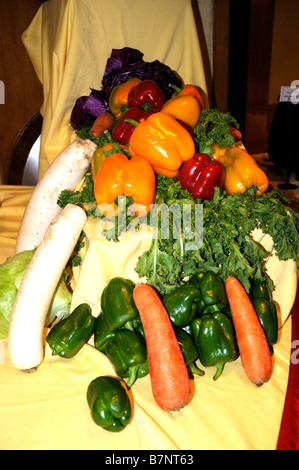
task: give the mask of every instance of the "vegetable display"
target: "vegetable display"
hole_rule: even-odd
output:
[[[128,392],[138,381],[149,375],[154,400],[161,410],[171,412],[186,407],[192,398],[190,379],[203,380],[204,368],[215,368],[213,379],[218,380],[227,364],[240,358],[246,377],[258,387],[271,379],[274,349],[278,336],[278,313],[271,296],[274,286],[265,266],[270,254],[252,235],[257,228],[272,238],[277,260],[299,260],[298,214],[286,206],[288,199],[269,186],[267,177],[246,150],[240,147],[242,135],[237,122],[229,113],[215,109],[206,109],[203,98],[197,87],[183,82],[171,69],[158,61],[147,63],[139,51],[129,48],[113,51],[107,63],[100,90],[92,90],[89,96],[78,98],[71,115],[71,123],[79,139],[57,157],[36,187],[27,207],[19,232],[16,256],[0,266],[0,292],[5,292],[0,301],[0,333],[9,327],[8,342],[10,359],[17,369],[33,371],[42,363],[44,352],[43,338],[45,324],[50,328],[46,341],[53,353],[66,359],[74,358],[87,343],[106,356],[118,377],[99,376],[90,383],[87,390],[87,401],[93,421],[104,430],[120,432],[131,422],[133,413]],[[136,283],[126,277],[116,276],[108,279],[103,290],[98,292],[99,311],[94,314],[87,300],[71,311],[73,269],[82,263],[81,250],[85,243],[84,226],[91,220],[111,223],[115,230],[104,229],[102,236],[110,243],[121,243],[121,232],[130,233],[132,221],[136,234],[144,223],[153,233],[149,249],[135,260],[135,272],[142,280]]]

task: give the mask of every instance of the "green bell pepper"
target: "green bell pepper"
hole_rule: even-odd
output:
[[[167,294],[163,297],[163,304],[167,311],[173,325],[180,327],[184,327],[190,324],[197,314],[198,310],[197,304],[201,299],[201,294],[198,288],[190,284],[186,284],[179,287],[174,291]]]
[[[233,325],[229,317],[220,312],[203,314],[200,318],[194,319],[191,325],[192,336],[198,349],[200,361],[204,367],[216,366],[216,371],[213,379],[217,380],[220,376],[223,370],[225,363],[233,361],[237,359],[239,355],[237,344],[235,337],[235,333]]]
[[[275,344],[278,340],[278,320],[276,306],[272,301],[261,298],[256,298],[252,300],[253,306],[261,324],[267,339],[269,345],[271,346]]]
[[[127,390],[122,381],[114,377],[108,376],[100,376],[92,381],[88,386],[87,395],[87,400],[91,413],[92,418],[96,424],[108,431],[114,432],[118,432],[124,429],[130,422],[132,414],[132,409]]]
[[[192,374],[201,376],[205,375],[205,372],[197,367],[195,363],[199,356],[197,348],[194,342],[192,337],[189,333],[184,330],[180,328],[174,328],[175,333],[184,358],[185,364]]]
[[[225,287],[224,283],[220,276],[212,271],[199,271],[194,274],[190,277],[189,283],[197,287],[201,294],[201,300],[197,302],[199,314],[206,313],[211,313],[215,311],[222,311],[223,308],[227,307],[228,304]]]
[[[256,279],[252,281],[251,296],[254,298],[263,298],[267,300],[271,300],[271,293],[268,285],[266,281],[258,279]]]
[[[106,350],[108,342],[114,337],[115,333],[115,331],[111,331],[109,327],[108,326],[106,319],[103,313],[101,312],[98,316],[96,320],[96,322],[94,334],[94,345],[96,349],[106,354]]]
[[[272,301],[272,297],[271,292],[266,281],[260,280],[254,280],[252,284],[251,294],[251,298],[253,306],[261,324],[269,344],[271,350],[272,352],[272,346],[277,343],[278,339],[278,327],[279,329],[277,311],[275,303]]]
[[[127,326],[139,324],[141,322],[139,314],[133,299],[133,290],[135,286],[133,281],[119,277],[112,278],[102,292],[101,301],[101,309],[105,317],[108,326],[111,331]]]
[[[149,373],[149,369],[147,359],[147,353],[145,341],[137,331],[133,331],[126,329],[120,329],[115,332],[114,337],[107,343],[106,354],[114,367],[118,376],[123,378],[128,376],[127,386],[131,387],[137,378],[143,377]]]
[[[96,320],[92,315],[90,306],[86,302],[76,307],[70,315],[62,320],[53,327],[48,334],[46,340],[52,350],[52,355],[56,354],[64,358],[71,358],[75,356],[92,335],[94,331]]]

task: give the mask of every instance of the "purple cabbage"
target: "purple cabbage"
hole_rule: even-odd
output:
[[[102,81],[100,90],[91,89],[89,96],[83,96],[77,99],[72,111],[70,120],[72,127],[76,130],[94,121],[97,116],[103,112],[109,111],[109,96],[113,88],[118,85],[125,82],[131,78],[136,77],[142,80],[149,79],[154,80],[162,90],[166,100],[170,98],[174,91],[170,85],[172,84],[178,87],[182,87],[183,83],[177,73],[164,64],[156,60],[152,62],[144,62],[142,53],[136,49],[126,47],[121,49],[113,49],[110,57],[107,61]]]

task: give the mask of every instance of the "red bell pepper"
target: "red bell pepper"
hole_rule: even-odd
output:
[[[127,145],[129,142],[131,136],[136,127],[137,123],[139,123],[147,119],[148,116],[154,113],[154,111],[145,111],[139,107],[135,107],[129,109],[122,114],[117,123],[112,131],[112,138],[116,141],[122,144]]]
[[[237,141],[238,141],[242,139],[242,133],[237,129],[231,126],[227,126],[229,127],[229,131],[232,136],[236,142]]]
[[[128,108],[138,107],[142,107],[146,111],[150,110],[155,112],[160,111],[164,103],[164,94],[157,84],[157,83],[151,80],[143,80],[138,84],[131,89],[128,95]]]
[[[221,163],[216,161],[211,161],[209,155],[202,153],[196,153],[193,158],[182,164],[176,179],[179,180],[183,189],[188,190],[193,197],[197,199],[210,200],[214,198],[215,187],[219,187],[222,191],[225,177],[225,170]]]

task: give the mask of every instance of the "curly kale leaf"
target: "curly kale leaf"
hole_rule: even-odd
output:
[[[202,153],[213,154],[212,144],[217,143],[220,148],[230,147],[234,144],[234,139],[230,132],[229,126],[239,129],[239,125],[235,118],[228,112],[222,112],[216,108],[210,109],[202,110],[197,124],[194,129],[195,141],[198,151]]]

